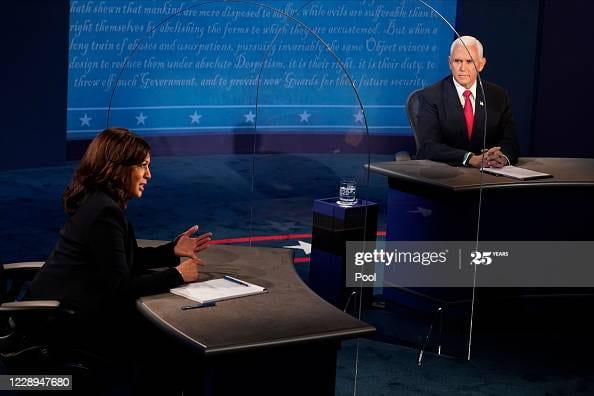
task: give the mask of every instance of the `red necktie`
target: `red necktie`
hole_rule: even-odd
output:
[[[473,112],[472,103],[470,98],[471,92],[470,90],[465,90],[463,94],[465,98],[464,109],[464,115],[466,123],[468,139],[470,140],[472,136],[474,117]]]

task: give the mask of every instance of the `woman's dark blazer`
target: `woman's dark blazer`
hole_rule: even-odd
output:
[[[126,219],[124,212],[108,194],[102,191],[96,191],[87,195],[77,210],[68,220],[60,232],[60,238],[50,256],[33,281],[31,287],[31,296],[36,299],[52,299],[59,300],[63,306],[71,308],[83,314],[97,312],[112,306],[122,308],[132,305],[136,297],[167,291],[171,288],[183,283],[182,277],[174,267],[159,271],[146,271],[150,268],[176,266],[180,260],[173,254],[173,243],[153,248],[138,248],[132,226]]]

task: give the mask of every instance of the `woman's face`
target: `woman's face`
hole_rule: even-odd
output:
[[[139,198],[142,196],[145,187],[151,177],[150,169],[149,169],[151,160],[150,155],[147,155],[144,161],[140,165],[136,165],[132,166],[131,174],[129,179],[128,192],[130,198],[134,197]]]

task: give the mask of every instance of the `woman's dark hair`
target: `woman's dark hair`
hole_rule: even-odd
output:
[[[125,128],[108,128],[95,137],[88,147],[70,184],[63,193],[62,202],[67,214],[74,214],[81,200],[88,192],[99,189],[104,191],[114,198],[120,207],[124,208],[130,197],[126,189],[130,176],[132,166],[141,164],[150,153],[150,146],[145,140]]]

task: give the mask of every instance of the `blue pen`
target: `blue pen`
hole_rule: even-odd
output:
[[[225,279],[232,282],[248,287],[249,287],[249,284],[240,280],[227,275],[225,275],[224,278]]]
[[[191,305],[183,306],[182,305],[181,309],[184,310],[199,308],[207,307],[211,307],[216,305],[216,302],[212,301],[213,302],[208,302]]]

